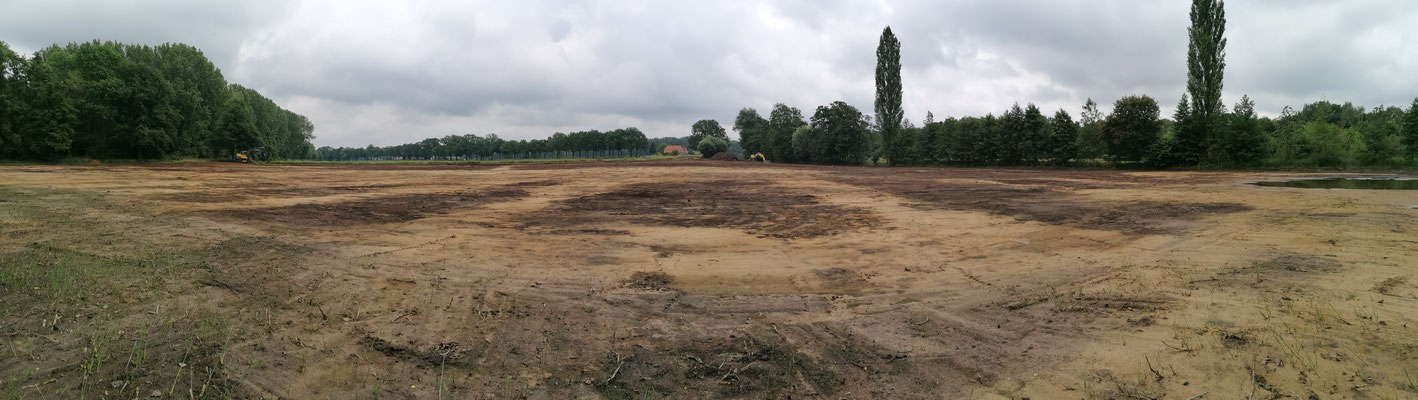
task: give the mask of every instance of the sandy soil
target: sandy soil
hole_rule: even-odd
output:
[[[237,398],[840,398],[1117,399],[1418,398],[1418,279],[1418,192],[1265,188],[1246,183],[1308,174],[819,167],[707,161],[681,162],[484,166],[282,166],[215,164],[112,166],[0,167],[0,189],[93,192],[129,211],[122,234],[191,246],[222,246],[238,239],[263,243],[155,295],[134,294],[131,305],[103,311],[139,319],[157,307],[201,309],[251,327],[206,363]],[[18,343],[0,357],[0,376],[29,397],[69,397],[59,390],[88,350],[79,334],[55,328],[20,310],[0,319],[0,336]],[[25,246],[45,225],[0,224],[8,245]],[[179,397],[198,397],[189,378],[151,382],[129,377]],[[0,298],[24,304],[24,289],[9,288]],[[149,393],[114,381],[116,393]]]

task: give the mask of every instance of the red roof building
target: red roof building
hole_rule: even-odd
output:
[[[683,146],[677,145],[669,145],[664,148],[662,154],[674,154],[678,152],[677,154],[688,154],[688,152]]]

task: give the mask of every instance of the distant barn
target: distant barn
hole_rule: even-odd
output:
[[[679,145],[669,145],[664,148],[662,154],[688,154],[688,152],[683,146]]]

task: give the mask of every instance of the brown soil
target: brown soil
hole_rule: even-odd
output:
[[[1307,176],[1293,173],[1148,172],[1003,169],[829,167],[681,159],[672,161],[472,166],[417,165],[289,166],[221,164],[98,165],[0,169],[0,393],[28,398],[147,398],[156,389],[166,398],[881,398],[1077,399],[1300,398],[1412,398],[1418,389],[1409,377],[1417,374],[1418,287],[1411,266],[1418,263],[1412,192],[1261,188],[1245,183]],[[79,287],[63,271],[104,271]]]
[[[533,225],[597,225],[615,223],[630,223],[685,227],[702,227],[740,229],[765,237],[788,238],[807,238],[829,235],[870,226],[877,218],[864,208],[823,204],[817,196],[774,186],[769,181],[716,181],[692,181],[672,184],[650,183],[631,184],[614,191],[565,200],[551,211],[540,211],[531,220]]]
[[[266,208],[217,210],[203,212],[214,217],[235,221],[280,224],[295,226],[323,227],[404,222],[420,219],[433,215],[493,202],[508,201],[527,196],[527,192],[519,188],[496,188],[489,191],[398,195],[332,203],[306,204]]]

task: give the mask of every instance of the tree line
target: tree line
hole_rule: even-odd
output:
[[[596,152],[601,153],[623,151],[633,154],[643,154],[653,152],[651,141],[637,128],[632,127],[606,131],[593,130],[568,133],[557,132],[546,139],[520,140],[505,140],[494,134],[483,136],[472,134],[446,136],[442,138],[430,138],[417,142],[391,146],[343,147],[321,147],[315,150],[320,161],[415,160],[483,159],[495,156],[507,158],[537,158],[546,153],[579,153]]]
[[[263,146],[269,158],[314,158],[313,124],[303,116],[284,109],[252,89],[229,83],[199,49],[181,43],[152,46],[93,41],[49,46],[26,58],[17,54],[5,43],[0,41],[0,159],[50,160],[68,157],[111,159],[158,159],[184,157],[230,158],[236,152]]]
[[[1304,105],[1298,112],[1287,106],[1278,118],[1260,117],[1248,95],[1229,108],[1221,102],[1226,48],[1224,2],[1220,0],[1193,0],[1190,16],[1186,90],[1170,116],[1164,116],[1156,100],[1143,94],[1117,99],[1111,113],[1105,114],[1091,98],[1082,106],[1078,119],[1062,108],[1049,115],[1031,103],[1023,107],[1016,104],[997,115],[937,119],[929,112],[919,126],[905,119],[901,108],[900,43],[889,27],[883,30],[877,50],[875,119],[841,101],[817,108],[808,121],[798,109],[779,103],[773,106],[766,119],[753,108],[741,109],[733,123],[746,153],[762,152],[772,161],[835,164],[889,163],[896,165],[1066,165],[1088,161],[1159,168],[1209,166],[1232,167],[1283,166],[1329,167],[1413,165],[1418,159],[1418,99],[1406,110],[1396,106],[1365,107],[1321,101]],[[717,121],[701,120],[691,127],[690,143],[720,135]]]

